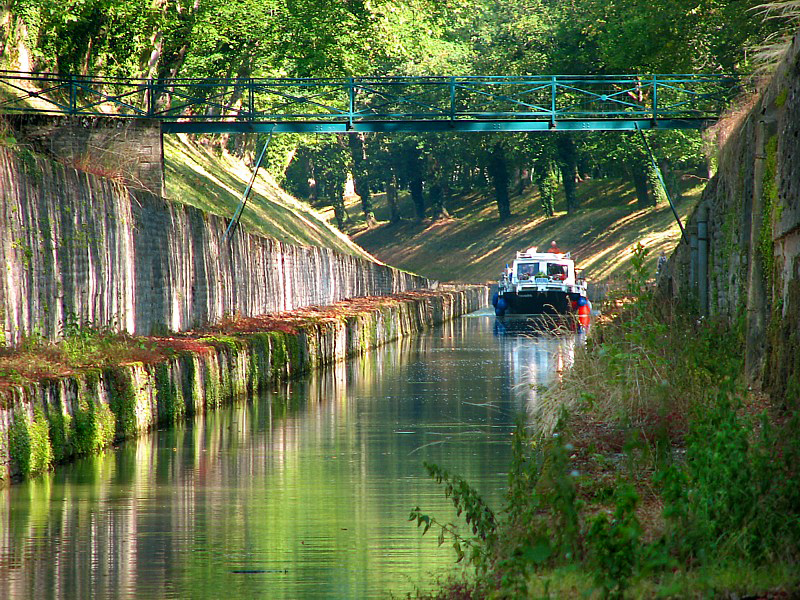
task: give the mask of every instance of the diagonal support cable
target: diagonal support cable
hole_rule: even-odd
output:
[[[683,225],[678,214],[660,169],[654,157],[654,155],[643,131],[637,123],[635,128],[639,132],[650,159],[653,168],[666,195],[674,216],[679,226],[683,240],[688,244],[689,242]]]
[[[268,137],[262,148],[255,165],[252,175],[241,200],[229,224],[223,237],[223,242],[230,242],[238,226],[242,214],[252,189],[253,185],[267,148],[271,140],[274,128],[274,124]]]

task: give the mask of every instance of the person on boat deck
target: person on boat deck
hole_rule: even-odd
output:
[[[561,254],[562,252],[559,248],[556,242],[557,241],[552,241],[550,247],[549,251],[550,253]]]

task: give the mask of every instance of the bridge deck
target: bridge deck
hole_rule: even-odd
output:
[[[726,104],[738,91],[738,83],[733,77],[718,75],[522,76],[496,77],[365,77],[310,79],[253,78],[243,79],[175,79],[153,80],[15,73],[0,70],[0,112],[7,114],[31,113],[84,116],[112,116],[159,120],[167,133],[273,132],[314,133],[359,131],[410,132],[437,131],[515,131],[677,129],[696,128],[716,119]]]

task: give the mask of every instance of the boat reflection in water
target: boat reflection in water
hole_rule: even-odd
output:
[[[495,318],[494,334],[500,338],[500,348],[507,356],[506,364],[510,370],[509,377],[521,400],[525,403],[524,410],[534,419],[538,419],[541,408],[540,397],[547,388],[560,381],[563,373],[573,365],[576,346],[585,342],[585,333],[576,333],[571,327],[571,320],[567,317],[558,321],[549,315],[508,315]]]

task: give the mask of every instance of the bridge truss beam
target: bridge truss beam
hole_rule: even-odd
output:
[[[162,121],[162,131],[169,134],[180,133],[325,133],[390,132],[541,132],[570,131],[630,131],[654,129],[703,129],[715,120],[707,119],[665,119],[661,120],[639,119],[556,120],[513,120],[391,121],[355,121],[351,123],[321,122],[192,122]]]
[[[117,116],[161,121],[166,133],[229,133],[271,131],[278,133],[406,132],[597,131],[698,128],[716,118],[739,89],[737,80],[723,75],[504,76],[490,77],[364,77],[297,79],[277,78],[147,80],[49,74],[29,74],[0,71],[0,114],[32,113],[79,116]]]

